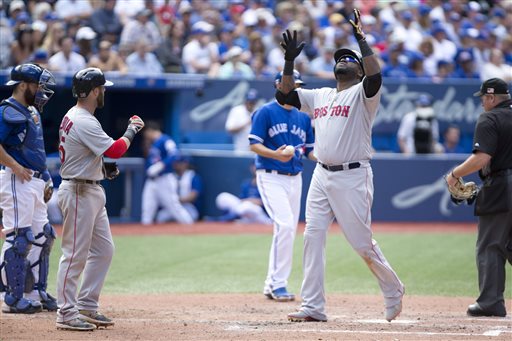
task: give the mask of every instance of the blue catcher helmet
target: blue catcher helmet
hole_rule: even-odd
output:
[[[297,84],[306,85],[306,84],[302,79],[300,72],[295,69],[293,71],[293,77],[296,85]],[[282,71],[275,75],[275,83],[280,83],[282,79],[283,73],[283,71]]]
[[[106,80],[104,75],[102,71],[98,68],[88,67],[90,68],[83,69],[79,71],[74,75],[72,83],[72,93],[75,98],[86,98],[89,94],[91,90],[97,87],[102,86],[110,86],[114,84],[110,81]]]
[[[21,82],[34,83],[38,85],[38,89],[35,96],[34,105],[41,113],[44,106],[55,92],[47,87],[56,85],[54,77],[49,71],[36,64],[26,63],[14,67],[11,72],[11,79],[5,84],[8,86],[12,86],[21,83]]]

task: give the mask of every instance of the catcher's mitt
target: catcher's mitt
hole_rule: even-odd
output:
[[[454,186],[448,186],[448,191],[450,192],[452,201],[457,204],[459,204],[466,200],[468,204],[472,204],[476,197],[478,190],[477,185],[473,182],[469,182],[465,183],[461,176],[460,178],[457,178],[457,181]]]
[[[47,203],[51,199],[53,192],[53,183],[51,179],[50,180],[46,182],[44,190],[44,202]]]
[[[120,172],[117,166],[117,163],[115,162],[104,162],[103,165],[103,169],[104,175],[106,179],[111,180],[115,179],[119,174]]]

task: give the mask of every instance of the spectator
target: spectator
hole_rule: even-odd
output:
[[[48,54],[46,50],[42,49],[37,49],[32,56],[31,61],[36,64],[44,68],[48,68]]]
[[[253,71],[250,66],[240,60],[243,52],[242,48],[238,46],[233,46],[226,54],[227,61],[219,68],[217,77],[221,79],[236,78],[249,79],[253,79],[255,76]]]
[[[438,61],[443,59],[448,60],[454,60],[457,50],[455,43],[447,39],[446,29],[439,24],[433,27],[431,33],[434,39],[433,38],[434,55]]]
[[[256,168],[253,162],[250,167],[251,174],[251,178],[244,180],[241,185],[241,189],[239,197],[227,192],[220,193],[216,198],[216,205],[219,210],[223,211],[223,215],[219,217],[209,219],[209,220],[220,221],[232,221],[237,220],[242,223],[249,223],[272,224],[272,221],[266,213],[256,182]]]
[[[10,3],[9,8],[9,15],[10,19],[9,21],[10,27],[14,30],[12,31],[17,31],[18,25],[20,25],[23,18],[24,17],[28,19],[28,16],[24,9],[26,9],[24,1],[20,0],[15,0]],[[5,1],[1,3],[5,4]]]
[[[61,47],[60,43],[62,40],[62,38],[66,36],[64,25],[62,22],[55,22],[48,28],[48,33],[45,38],[42,47],[48,52],[49,56],[52,56],[60,51],[61,51]]]
[[[505,63],[502,51],[495,48],[490,51],[489,61],[483,65],[480,77],[482,81],[493,78],[500,78],[509,83],[512,82],[512,66]]]
[[[163,73],[163,68],[162,66],[154,54],[149,51],[150,47],[143,37],[136,45],[136,50],[126,58],[126,63],[128,68],[128,72],[137,75],[141,76],[146,75],[158,75]]]
[[[112,44],[116,44],[119,40],[119,38],[123,29],[123,26],[119,17],[114,11],[116,4],[116,0],[106,0],[102,6],[94,11],[91,16],[90,20],[90,24],[92,29],[99,34],[101,40],[109,40]]]
[[[445,153],[465,153],[464,148],[460,144],[460,128],[456,125],[450,124],[443,134],[444,139],[443,148]]]
[[[413,13],[409,10],[404,10],[400,15],[400,23],[394,30],[392,34],[398,34],[406,37],[404,43],[406,49],[412,51],[417,51],[419,46],[423,39],[422,33],[418,30],[415,22]]]
[[[32,55],[35,50],[35,46],[32,35],[33,31],[31,27],[27,25],[23,25],[18,29],[16,40],[12,43],[11,48],[11,65],[17,65],[29,62]]]
[[[149,20],[152,13],[149,9],[143,9],[138,12],[134,19],[130,20],[125,26],[122,31],[120,43],[134,49],[137,42],[144,38],[147,42],[147,51],[153,51],[160,45],[162,38],[158,29],[155,23]]]
[[[203,183],[201,177],[191,168],[189,157],[182,155],[178,155],[173,162],[173,168],[178,180],[178,191],[179,201],[187,211],[194,221],[197,221],[200,217],[200,208],[201,198],[203,191]],[[168,211],[162,209],[157,216],[157,222],[164,222],[173,220],[172,217],[168,216]]]
[[[425,37],[419,46],[419,52],[424,56],[423,63],[424,69],[426,74],[430,76],[436,76],[438,69],[438,61],[434,55],[433,43],[433,39],[430,37]]]
[[[324,79],[333,79],[333,71],[335,64],[334,60],[334,56],[335,46],[325,46],[321,51],[320,55],[311,61],[308,72],[312,75]]]
[[[48,26],[44,21],[38,20],[39,21],[34,21],[31,26],[31,27],[33,31],[32,36],[33,44],[36,50],[42,47]]]
[[[8,22],[6,18],[0,16],[0,68],[4,69],[11,65],[11,46],[14,40],[13,34]]]
[[[166,73],[182,73],[183,71],[181,56],[184,43],[184,26],[182,22],[178,20],[177,19],[163,29],[166,32],[164,40],[155,51],[155,53],[163,67]]]
[[[94,55],[91,59],[89,63],[89,67],[95,67],[100,69],[105,72],[117,71],[122,74],[126,74],[128,72],[128,68],[123,60],[116,51],[112,50],[112,46],[111,42],[107,40],[100,41],[98,54]]]
[[[478,72],[475,70],[473,57],[470,52],[466,51],[461,51],[456,60],[457,64],[455,71],[451,75],[451,77],[455,78],[476,79],[480,79]]]
[[[248,137],[251,127],[251,121],[252,113],[254,112],[256,103],[259,97],[258,93],[256,89],[249,89],[245,98],[245,102],[232,108],[229,113],[225,126],[226,130],[233,136],[234,150],[237,151],[249,151],[249,142]]]
[[[162,133],[160,126],[154,122],[149,122],[145,125],[144,134],[145,142],[151,146],[146,159],[146,176],[147,176],[142,195],[142,223],[146,225],[152,224],[155,220],[160,205],[166,212],[162,214],[166,217],[171,217],[180,223],[185,224],[192,224],[193,220],[189,213],[180,202],[178,194],[178,184],[177,179],[173,171],[172,165],[179,152],[175,143],[168,135]]]
[[[74,21],[83,21],[88,20],[92,13],[93,9],[89,1],[90,0],[58,0],[55,4],[55,10],[59,18],[63,20],[67,23]]]
[[[125,25],[134,17],[141,11],[145,9],[145,0],[132,0],[126,1],[124,0],[116,1],[114,10],[116,14],[119,18],[122,24]]]
[[[273,75],[269,68],[266,64],[264,55],[262,54],[257,54],[253,56],[251,63],[251,67],[255,75],[256,80],[257,79],[266,79],[272,77]]]
[[[97,35],[91,28],[87,26],[83,26],[77,31],[75,39],[78,47],[78,51],[77,52],[83,56],[87,63],[93,55],[95,51],[93,49],[93,42]],[[104,71],[106,70],[101,70]]]
[[[219,67],[218,60],[218,49],[216,43],[213,42],[211,37],[214,27],[210,24],[203,21],[199,21],[193,25],[192,29],[190,42],[184,46],[182,57],[183,62],[186,73],[216,75]]]
[[[85,58],[81,55],[73,51],[73,39],[69,37],[61,37],[59,43],[60,47],[61,45],[62,50],[51,57],[48,62],[50,70],[55,71],[69,73],[75,73],[85,68],[86,64]]]
[[[432,105],[433,101],[432,96],[425,94],[421,94],[416,101],[416,109],[403,117],[397,134],[399,147],[402,153],[407,154],[419,154],[439,152],[442,150],[438,142],[439,138],[439,128]]]

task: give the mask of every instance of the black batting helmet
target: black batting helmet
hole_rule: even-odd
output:
[[[361,53],[355,50],[344,48],[340,48],[335,52],[334,56],[334,60],[336,64],[337,64],[340,58],[347,55],[354,57],[360,66],[362,70],[364,75],[365,75],[365,71],[363,66],[363,62]]]
[[[72,93],[75,98],[84,98],[88,96],[91,90],[97,87],[102,86],[110,86],[114,84],[110,81],[106,80],[104,74],[100,69],[96,68],[87,68],[77,72],[73,77],[72,84]]]

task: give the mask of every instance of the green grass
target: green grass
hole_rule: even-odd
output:
[[[271,239],[271,235],[215,235],[211,236],[123,236],[115,237],[116,253],[104,287],[103,293],[151,293],[174,292],[201,293],[220,292],[261,292],[266,274],[268,255]],[[474,253],[476,236],[472,234],[445,233],[439,234],[386,233],[375,236],[383,252],[406,286],[407,294],[418,295],[464,296],[475,297],[478,293],[478,286]],[[328,239],[327,252],[326,291],[333,292],[364,294],[376,294],[380,292],[376,281],[362,260],[351,248],[341,234],[331,234]],[[289,289],[299,293],[302,276],[302,235],[298,235],[296,240],[293,271],[289,281]],[[52,253],[49,290],[54,293],[60,246],[59,239]],[[508,264],[507,297],[512,297],[511,268]]]

